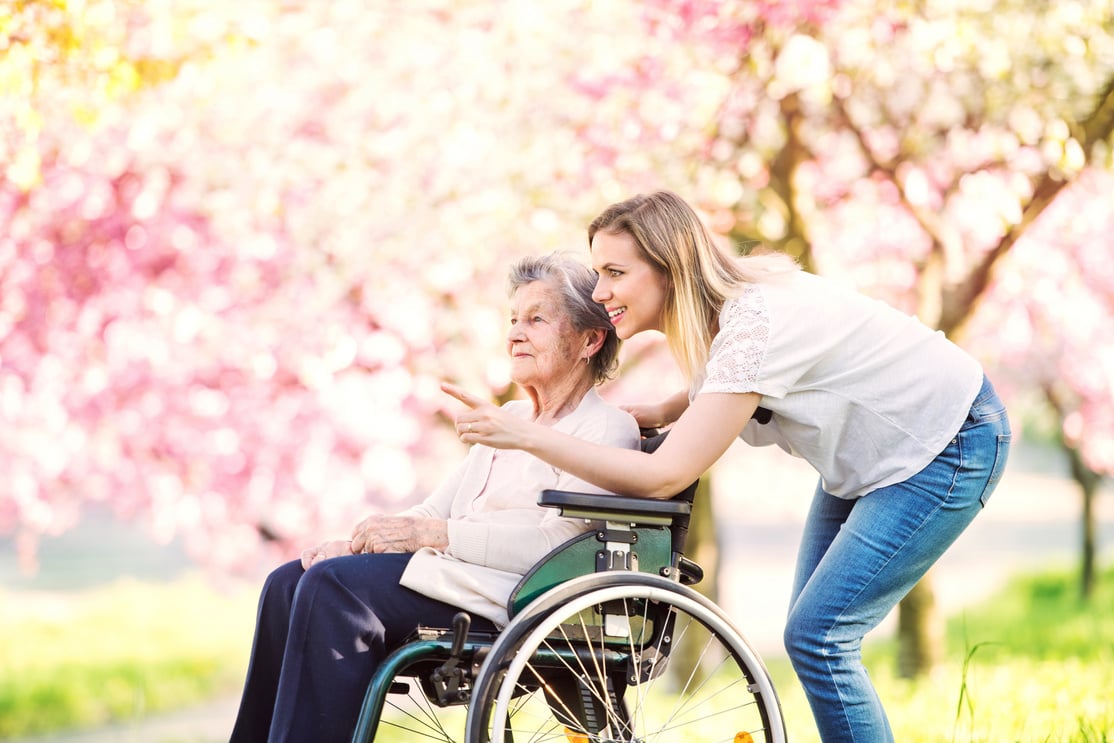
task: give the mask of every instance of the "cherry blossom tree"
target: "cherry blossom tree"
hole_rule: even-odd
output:
[[[347,526],[371,508],[391,509],[424,491],[462,452],[444,424],[455,410],[436,388],[445,377],[503,398],[511,393],[502,356],[504,272],[512,257],[556,249],[585,250],[584,226],[603,205],[645,189],[671,187],[700,205],[712,228],[743,246],[761,242],[797,255],[807,268],[839,277],[944,329],[992,368],[1003,391],[1041,390],[1056,411],[1084,484],[1114,470],[1110,316],[1113,279],[1100,248],[1109,244],[1114,20],[1103,0],[1069,0],[1044,9],[1016,0],[961,5],[938,0],[880,8],[864,0],[652,0],[642,3],[419,0],[390,8],[359,1],[16,1],[0,9],[0,454],[0,532],[18,534],[30,562],[36,535],[73,529],[87,503],[103,503],[165,539],[182,538],[199,560],[217,569],[247,571]],[[639,342],[624,349],[628,361],[662,364],[656,344]]]
[[[997,370],[1000,387],[1045,389],[1064,424],[1064,436],[1084,492],[1085,534],[1093,534],[1092,501],[1099,473],[1114,472],[1112,464],[1110,333],[1102,330],[1110,316],[1110,269],[1094,265],[1111,200],[1101,185],[1109,177],[1114,98],[1114,19],[1106,2],[1071,2],[1044,9],[1009,1],[964,8],[945,1],[889,8],[849,1],[821,18],[803,18],[789,30],[765,28],[734,60],[734,71],[698,178],[711,219],[742,242],[760,240],[798,256],[806,267],[834,275],[913,313],[952,336]],[[902,607],[903,670],[911,676],[932,664],[931,584],[925,581]],[[1084,585],[1091,579],[1094,537],[1084,539]],[[744,10],[724,4],[717,8],[737,24]],[[1046,290],[1034,297],[1032,280]]]
[[[461,449],[429,423],[452,412],[436,384],[445,378],[508,395],[503,346],[504,275],[511,257],[561,248],[584,251],[583,225],[600,206],[648,183],[682,184],[690,166],[675,153],[695,148],[702,132],[687,125],[688,117],[711,118],[716,100],[704,86],[683,87],[694,73],[661,74],[688,60],[680,51],[647,56],[635,9],[578,2],[506,4],[423,2],[389,10],[350,0],[321,4],[192,0],[186,3],[21,3],[7,16],[7,47],[27,52],[4,71],[37,83],[10,96],[23,112],[6,118],[9,147],[20,152],[0,183],[0,256],[0,402],[8,424],[0,437],[0,458],[8,475],[0,489],[0,530],[17,532],[29,561],[37,534],[62,532],[78,523],[84,505],[101,502],[165,539],[182,538],[197,558],[218,569],[253,570],[268,543],[288,556],[299,544],[348,526],[371,507],[391,508],[432,484]],[[127,81],[104,95],[86,93],[117,78]]]

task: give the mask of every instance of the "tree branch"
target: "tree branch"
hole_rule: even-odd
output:
[[[940,329],[950,336],[960,332],[968,319],[973,316],[991,280],[995,265],[1023,235],[1026,231],[1070,181],[1066,178],[1047,171],[1038,182],[1031,199],[1024,209],[1021,218],[983,258],[962,284],[953,291],[948,301],[944,303],[944,314],[941,319]],[[1114,75],[1105,84],[1094,110],[1084,121],[1073,128],[1089,162],[1095,145],[1109,138],[1114,129]]]
[[[883,161],[870,145],[862,128],[857,125],[841,98],[835,97],[833,104],[840,119],[855,138],[861,151],[874,171],[882,175],[895,186],[902,204],[930,238],[933,252],[943,252],[945,248],[945,230],[940,220],[932,213],[913,204],[909,199],[903,184],[897,176],[897,163]]]

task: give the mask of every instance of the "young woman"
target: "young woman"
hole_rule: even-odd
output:
[[[774,444],[810,462],[820,475],[803,535],[784,640],[825,741],[892,741],[884,710],[860,659],[861,641],[909,591],[982,509],[1003,472],[1011,439],[1006,411],[977,362],[945,337],[895,309],[801,270],[788,258],[773,253],[734,258],[719,251],[693,209],[673,193],[663,192],[635,197],[607,208],[588,228],[592,262],[598,276],[594,299],[604,305],[620,339],[648,330],[664,331],[673,355],[690,382],[689,389],[657,404],[629,408],[642,425],[672,425],[670,437],[652,454],[601,447],[510,416],[489,403],[447,384],[444,390],[472,408],[456,420],[462,441],[523,450],[602,488],[634,496],[667,498],[710,468],[737,436],[754,445]]]

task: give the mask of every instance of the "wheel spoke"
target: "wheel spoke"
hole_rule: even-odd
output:
[[[514,740],[578,739],[591,742],[661,743],[676,740],[730,743],[745,736],[761,743],[784,743],[784,732],[776,697],[763,664],[718,608],[687,588],[652,575],[608,573],[589,577],[567,590],[555,589],[536,605],[518,627],[508,627],[496,643],[476,681],[476,695],[469,713],[469,741],[500,740],[509,701],[515,692],[532,689],[529,714],[514,714]],[[622,639],[610,632],[625,623],[628,631]]]

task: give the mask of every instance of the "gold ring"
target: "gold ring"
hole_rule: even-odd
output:
[[[471,433],[473,428],[473,426],[471,422],[469,422],[467,426],[466,431],[467,433]]]

